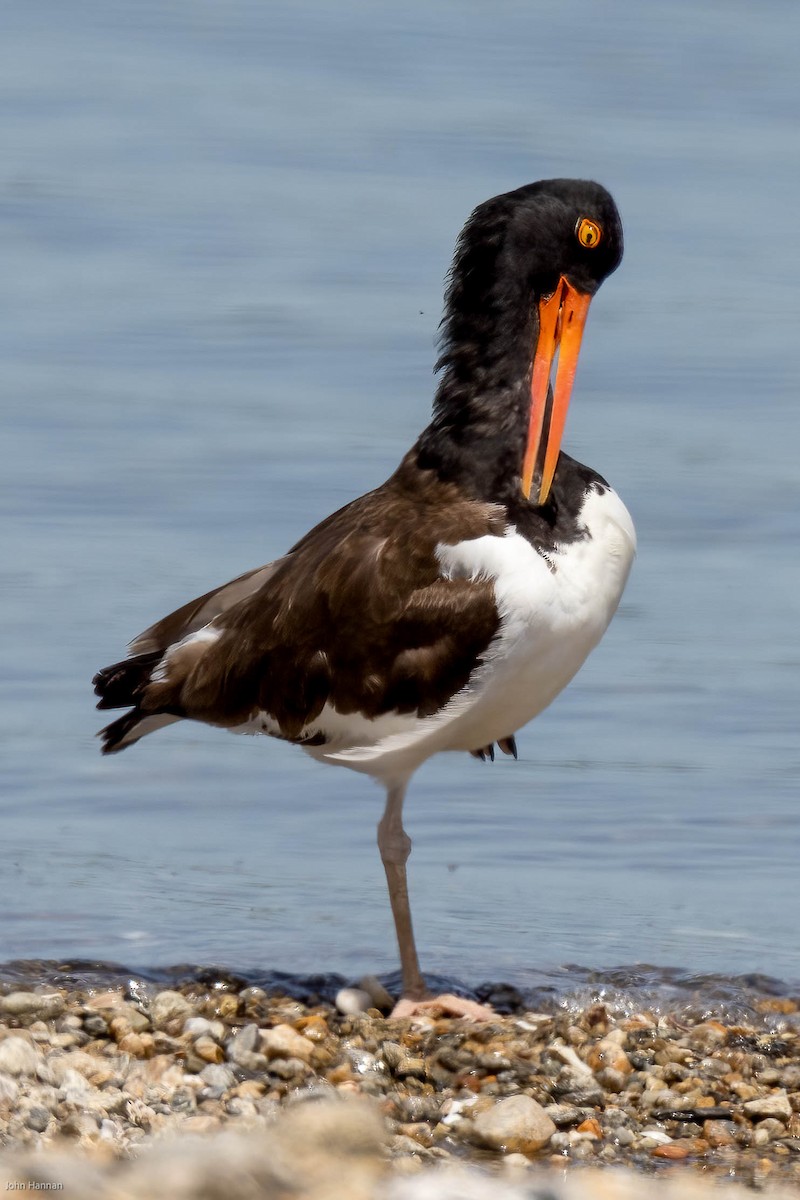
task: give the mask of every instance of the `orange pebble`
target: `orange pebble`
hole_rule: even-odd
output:
[[[482,1086],[482,1080],[473,1073],[467,1072],[458,1076],[455,1081],[456,1087],[462,1087],[476,1093],[480,1091]]]
[[[685,1146],[675,1143],[670,1143],[657,1146],[651,1152],[651,1156],[671,1160],[681,1160],[687,1158],[689,1154],[689,1150]]]

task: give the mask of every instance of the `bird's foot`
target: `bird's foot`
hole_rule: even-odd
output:
[[[415,1000],[404,996],[399,1000],[390,1014],[391,1018],[408,1018],[420,1015],[431,1016],[448,1016],[476,1022],[496,1021],[498,1015],[491,1007],[453,994],[442,994]]]
[[[516,742],[513,734],[508,737],[499,739],[497,743],[500,750],[505,754],[511,756],[516,760],[518,756]],[[493,762],[495,757],[494,750],[494,742],[483,747],[470,751],[472,756],[485,762],[487,758]]]

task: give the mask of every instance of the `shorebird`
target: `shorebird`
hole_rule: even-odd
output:
[[[413,936],[406,867],[411,845],[401,812],[409,779],[437,751],[462,751],[493,759],[494,745],[516,758],[515,733],[551,703],[599,641],[616,610],[635,554],[635,531],[626,507],[604,479],[560,450],[586,316],[594,293],[621,261],[623,243],[620,217],[610,193],[593,181],[543,180],[493,198],[475,208],[458,240],[446,294],[438,384],[430,423],[387,482],[324,519],[283,556],[191,601],[132,640],[129,657],[100,671],[93,680],[101,709],[131,708],[101,732],[104,753],[115,753],[171,722],[189,719],[245,733],[262,733],[297,744],[318,760],[365,773],[384,785],[387,803],[377,830],[400,952],[403,985],[397,1015],[437,1003],[452,1012],[480,1017],[487,1011],[457,997],[429,998]]]

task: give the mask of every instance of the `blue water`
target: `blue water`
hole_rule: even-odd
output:
[[[440,757],[417,774],[407,804],[413,900],[423,965],[471,981],[628,963],[799,979],[800,470],[797,344],[800,325],[800,96],[796,81],[800,9],[775,1],[760,4],[538,2],[312,3],[7,0],[0,57],[0,180],[2,421],[0,959],[81,956],[143,966],[202,960],[291,971],[384,971],[395,966],[393,935],[374,835],[381,797],[369,780],[316,765],[294,748],[181,724],[112,759],[98,757],[90,676],[154,619],[211,586],[281,553],[315,521],[387,476],[428,418],[442,285],[457,231],[476,202],[541,176],[595,176],[615,193],[626,227],[626,260],[593,304],[565,444],[608,477],[628,503],[640,534],[640,557],[609,635],[567,692],[519,740],[522,761],[483,765],[463,756]]]

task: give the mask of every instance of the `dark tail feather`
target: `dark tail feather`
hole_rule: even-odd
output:
[[[100,698],[97,709],[132,707],[131,711],[122,716],[100,731],[98,735],[103,739],[102,754],[116,753],[139,740],[142,736],[182,718],[174,712],[158,711],[142,711],[143,695],[151,679],[154,669],[163,657],[163,651],[157,650],[136,655],[102,669],[93,678],[95,692]]]
[[[181,719],[179,716],[167,713],[143,713],[137,708],[112,722],[112,723],[97,733],[103,740],[101,751],[104,755],[119,752],[149,733]]]
[[[96,707],[101,710],[125,707],[135,705],[144,688],[150,680],[153,669],[163,656],[163,651],[155,651],[137,655],[102,669],[93,677],[94,693],[101,698]]]
[[[141,713],[135,710],[119,718],[103,729],[96,735],[103,739],[101,751],[104,755],[119,752],[135,739],[125,740],[141,719]]]

